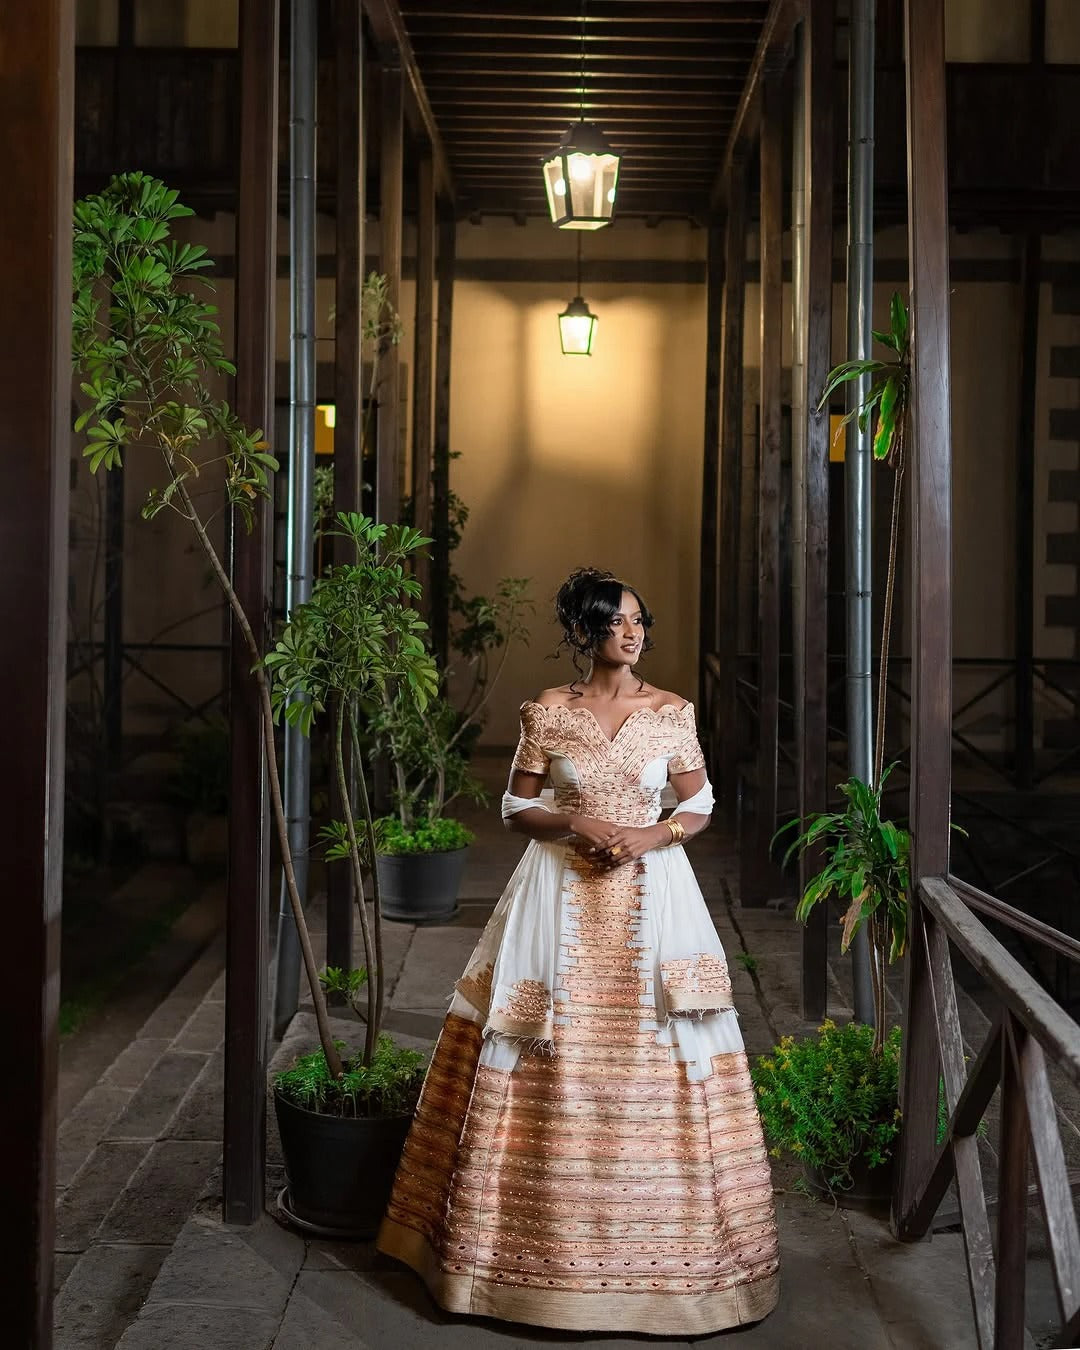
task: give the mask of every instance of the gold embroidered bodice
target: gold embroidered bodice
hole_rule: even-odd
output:
[[[514,770],[548,774],[554,787],[556,807],[620,824],[640,826],[654,824],[660,815],[662,790],[669,776],[704,768],[704,758],[697,738],[693,706],[668,704],[656,710],[646,705],[633,710],[610,741],[589,708],[578,704],[545,706],[529,700],[521,707],[521,738],[513,763]]]

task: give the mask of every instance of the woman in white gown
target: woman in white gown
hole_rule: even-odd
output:
[[[645,684],[634,672],[653,620],[637,592],[606,572],[577,571],[560,590],[556,610],[576,665],[584,654],[589,670],[568,686],[547,691],[521,708],[521,737],[503,804],[504,820],[532,840],[458,982],[408,1138],[378,1246],[417,1270],[447,1310],[563,1328],[693,1336],[760,1319],[775,1306],[779,1290],[777,1241],[769,1168],[722,948],[681,842],[708,826],[712,800],[690,703]],[[660,821],[660,793],[669,781],[680,803],[671,817]],[[550,777],[554,803],[539,795]]]

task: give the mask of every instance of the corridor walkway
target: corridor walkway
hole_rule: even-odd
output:
[[[118,1241],[106,1222],[101,1243],[91,1247],[99,1292],[84,1279],[60,1290],[57,1307],[57,1350],[118,1345],[124,1350],[437,1350],[515,1350],[527,1346],[685,1345],[689,1342],[563,1333],[448,1316],[435,1307],[417,1278],[364,1245],[308,1241],[275,1223],[272,1210],[283,1176],[275,1137],[267,1193],[269,1213],[251,1229],[228,1228],[220,1222],[219,1171],[209,1175],[200,1198],[164,1259],[139,1314],[131,1307],[120,1325],[103,1317],[102,1301],[122,1297],[122,1271],[139,1265],[136,1229]],[[773,1171],[781,1233],[782,1297],[775,1315],[758,1326],[693,1341],[694,1346],[729,1344],[783,1350],[828,1346],[830,1350],[959,1349],[974,1345],[959,1233],[939,1234],[923,1245],[895,1244],[883,1222],[811,1202],[795,1189],[796,1172],[778,1163]],[[448,994],[520,851],[521,840],[502,831],[493,810],[474,817],[479,834],[456,921],[433,929],[388,925],[388,962],[392,990],[387,1028],[409,1043],[429,1049],[437,1032]],[[735,865],[717,830],[694,845],[691,855],[728,953],[744,1035],[751,1054],[765,1053],[779,1034],[803,1030],[797,1011],[797,930],[789,914],[742,910],[733,892]],[[313,1018],[302,1008],[274,1059],[275,1068],[315,1042]],[[831,1014],[845,1016],[843,984],[833,978]],[[740,953],[757,958],[753,977],[737,959]],[[205,1078],[200,1081],[200,1115],[209,1108]],[[342,1037],[355,1039],[357,1024],[341,1022]],[[492,786],[503,768],[491,761]],[[220,984],[207,997],[221,999]]]

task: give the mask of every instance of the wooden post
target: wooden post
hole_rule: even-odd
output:
[[[433,536],[432,602],[431,615],[433,648],[438,659],[445,667],[449,648],[449,536],[450,412],[453,303],[456,245],[456,224],[452,214],[446,213],[439,224],[437,316],[433,458]]]
[[[777,871],[770,863],[770,843],[776,828],[779,692],[780,594],[781,398],[783,283],[783,94],[780,74],[772,73],[763,82],[760,157],[760,397],[758,516],[758,727],[756,800],[749,862],[739,894],[744,905],[767,901]]]
[[[404,129],[403,124],[403,82],[401,68],[383,65],[381,72],[380,201],[379,206],[380,245],[380,266],[388,281],[388,299],[394,310],[400,312],[402,260]],[[397,523],[400,517],[402,477],[401,452],[400,366],[399,346],[387,342],[382,353],[379,372],[375,519],[385,523]]]
[[[363,112],[363,49],[359,5],[339,4],[334,7],[337,102],[335,340],[334,402],[334,513],[362,511],[364,403],[361,298],[365,269],[364,212],[365,166]],[[354,899],[351,870],[346,859],[327,863],[327,965],[348,970],[352,965]],[[335,774],[331,774],[331,812],[334,819],[343,820],[345,812]]]
[[[804,301],[806,332],[803,396],[805,447],[803,482],[803,582],[796,622],[801,628],[801,683],[803,705],[798,763],[800,815],[821,811],[827,806],[827,590],[829,420],[827,411],[816,411],[831,362],[833,234],[833,119],[835,0],[813,0],[804,18],[806,223]],[[823,1017],[827,1010],[827,906],[816,906],[803,930],[802,1015],[811,1021]],[[820,852],[805,853],[800,864],[800,890],[820,866]]]
[[[1019,790],[1030,790],[1034,780],[1034,563],[1035,433],[1036,399],[1039,353],[1039,313],[1041,278],[1041,235],[1030,232],[1024,243],[1020,391],[1016,445],[1017,449],[1014,588],[1015,700],[1015,784]]]
[[[934,1161],[939,1068],[924,931],[928,924],[916,885],[921,878],[945,875],[948,870],[951,790],[952,620],[950,377],[948,233],[946,170],[946,105],[943,0],[906,0],[905,29],[907,92],[908,204],[912,342],[912,393],[907,450],[910,464],[912,614],[911,909],[904,1015],[903,1132],[895,1209],[900,1216],[908,1213]]]
[[[269,889],[268,795],[261,716],[250,653],[236,625],[232,624],[230,672],[230,792],[227,921],[223,1216],[228,1223],[252,1224],[263,1211],[265,1181],[265,1100],[268,1018],[267,989]],[[242,0],[240,11],[241,148],[237,222],[236,335],[236,404],[238,415],[250,427],[272,436],[274,408],[278,89],[279,10],[255,0]],[[269,588],[270,502],[259,501],[250,535],[233,517],[232,581],[258,639],[265,644],[268,630]]]
[[[74,7],[70,0],[41,0],[38,4],[0,7],[0,151],[13,206],[0,213],[0,272],[8,322],[0,327],[0,400],[4,409],[0,470],[0,624],[18,648],[7,669],[12,715],[6,719],[0,802],[6,837],[5,872],[9,893],[5,932],[10,957],[3,984],[7,1093],[0,1119],[0,1146],[5,1159],[7,1220],[12,1238],[5,1248],[5,1337],[11,1345],[47,1350],[52,1344],[57,1058],[63,834],[68,502],[71,453],[71,247],[74,59]]]
[[[1028,1034],[1025,1027],[1006,1013],[1001,1041],[1001,1075],[998,1212],[994,1322],[994,1345],[1001,1348],[1025,1344],[1025,1287],[1026,1281],[1029,1129],[1021,1064],[1021,1052]]]
[[[434,164],[431,152],[421,154],[418,167],[418,186],[412,468],[412,493],[415,527],[431,537],[433,517],[433,368],[436,231],[436,206]],[[431,614],[431,555],[427,553],[417,560],[417,576],[424,588],[422,608],[430,624]]]
[[[736,821],[738,794],[738,732],[737,673],[738,640],[739,520],[743,430],[743,342],[747,213],[747,162],[741,155],[732,161],[725,235],[725,264],[721,361],[717,607],[717,652],[719,663],[716,720],[719,732],[717,778],[725,825],[732,831]]]
[[[706,657],[716,653],[718,602],[717,594],[720,430],[722,333],[723,329],[724,235],[720,225],[712,224],[709,229],[707,263],[705,390],[700,575],[699,661],[700,677],[699,706],[702,716],[709,710],[708,735],[712,744],[716,718],[707,697],[709,682],[705,664]],[[712,772],[718,777],[719,765],[713,765]]]

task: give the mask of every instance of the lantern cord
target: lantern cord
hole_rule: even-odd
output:
[[[583,239],[580,230],[577,233],[577,295],[581,297],[582,293],[582,265]]]

